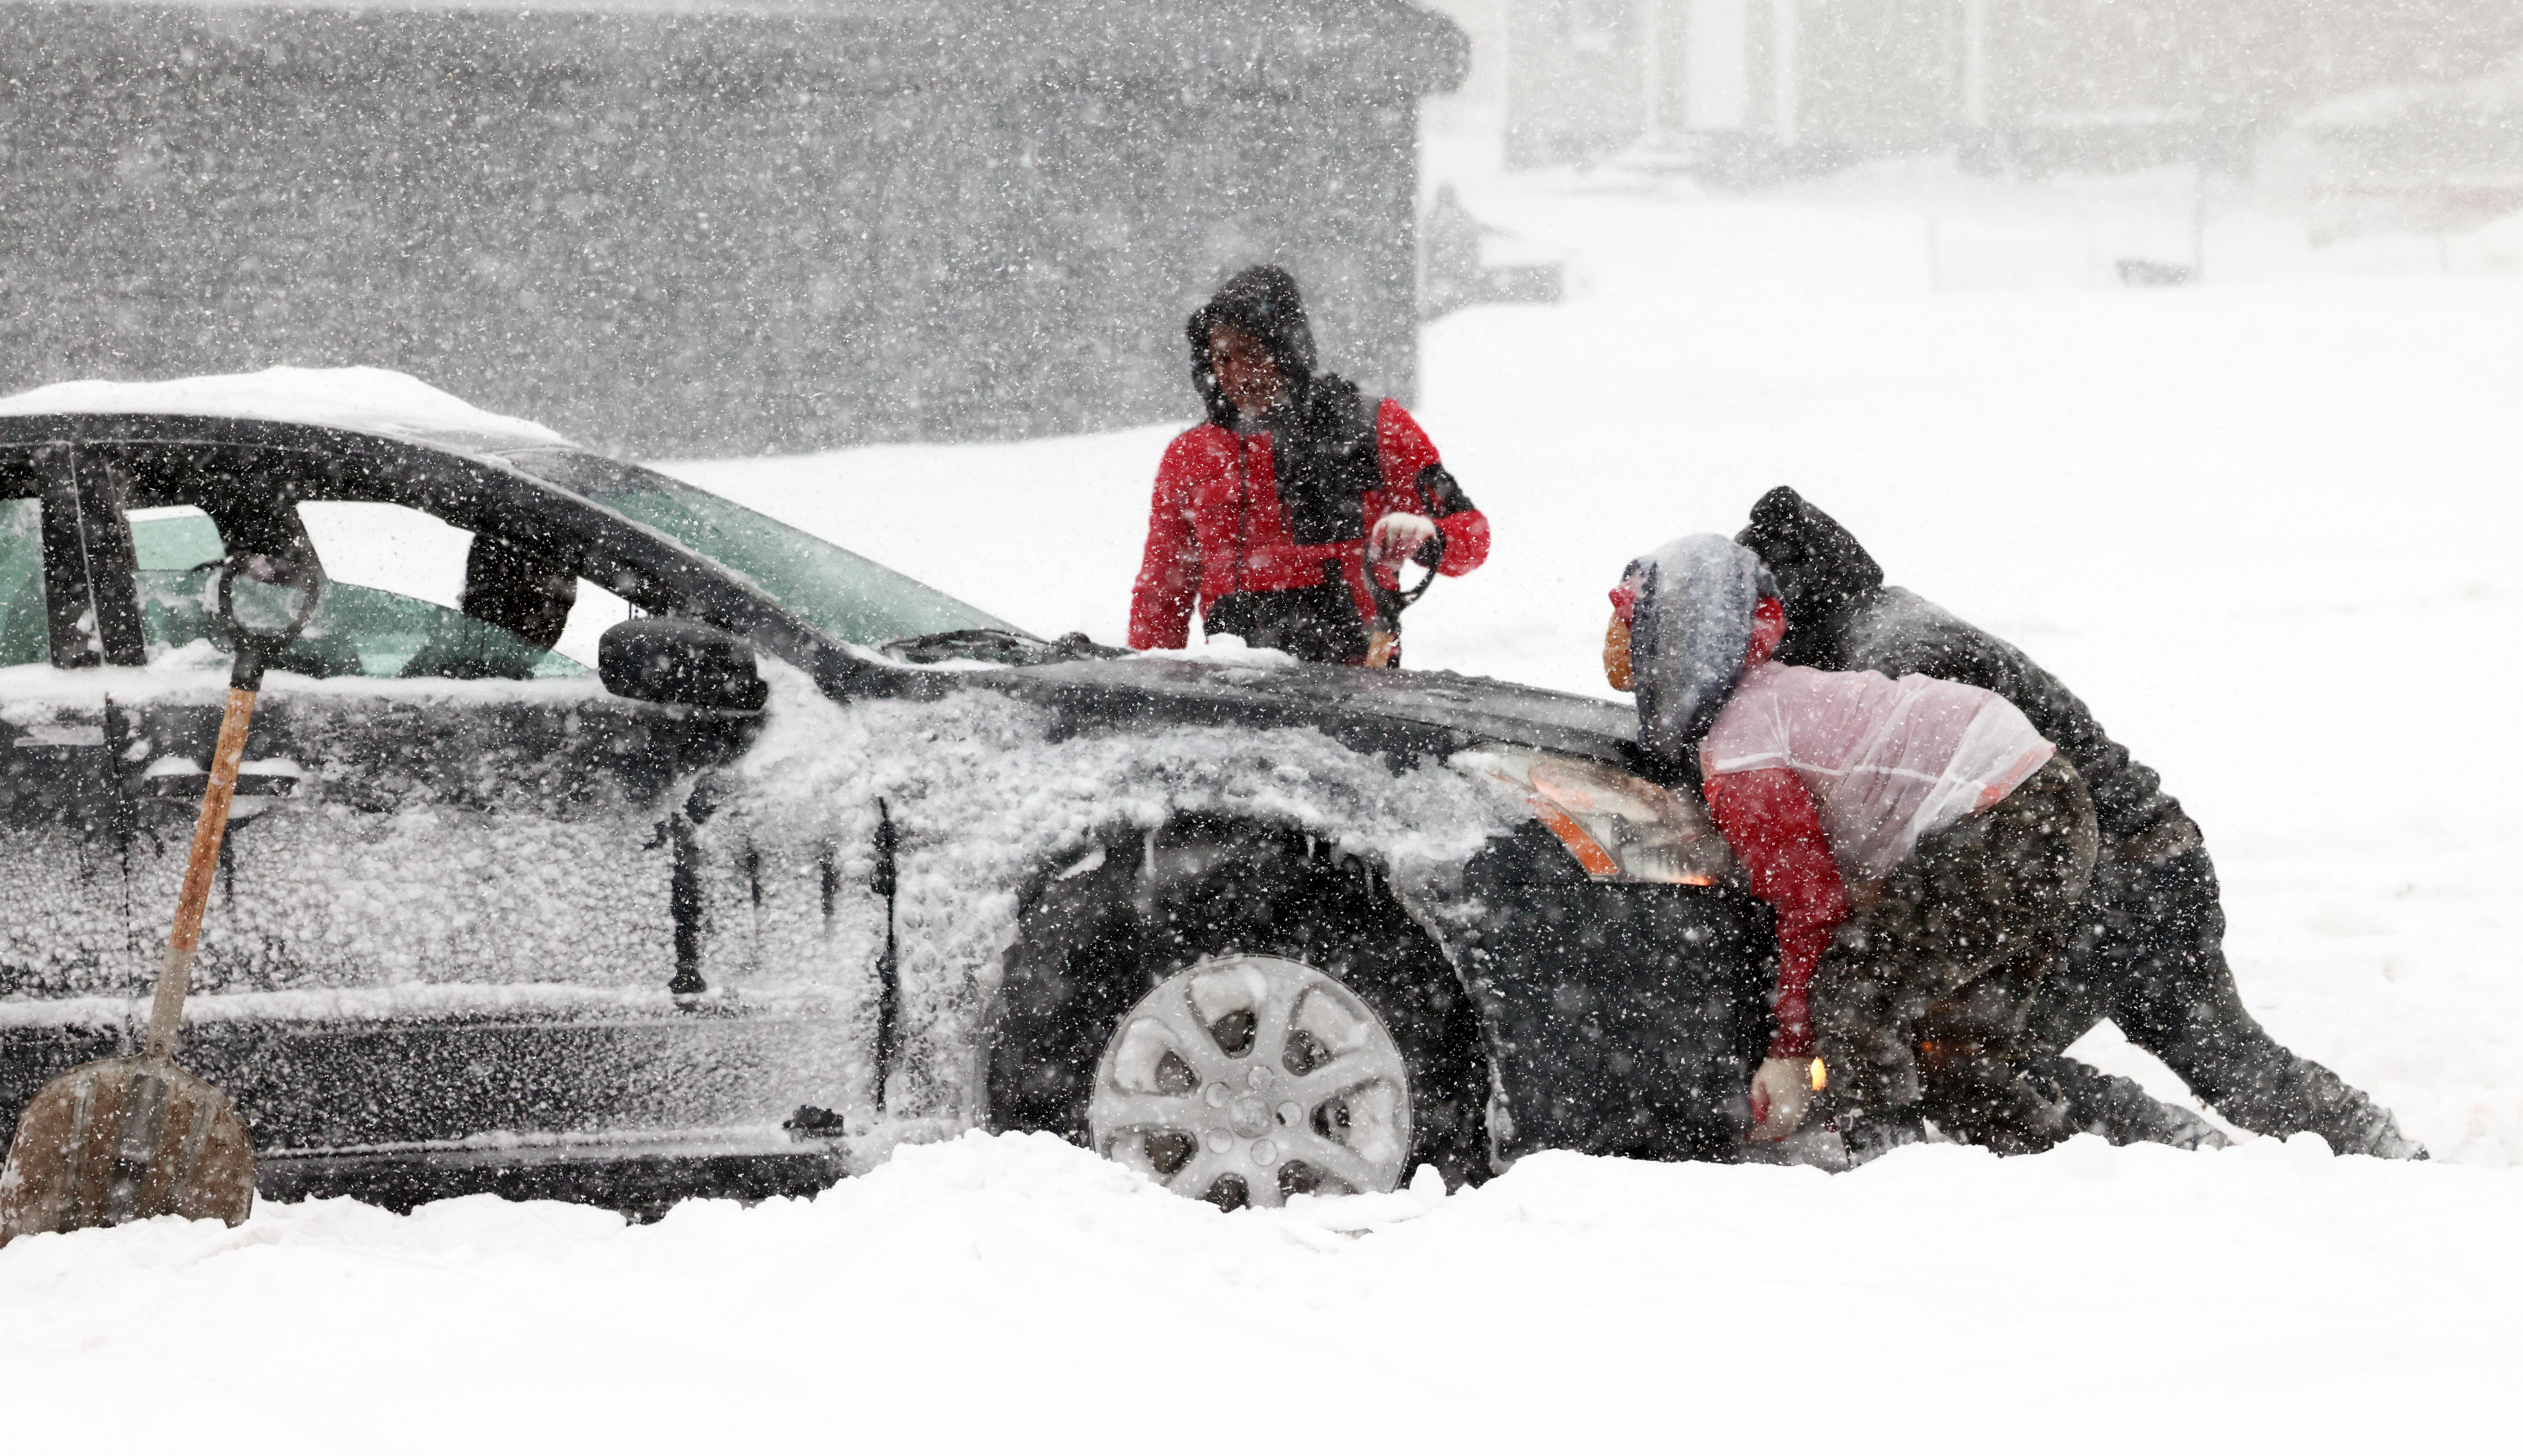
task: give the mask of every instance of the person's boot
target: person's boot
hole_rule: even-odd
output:
[[[2109,1075],[2075,1058],[2054,1055],[2036,1058],[2024,1073],[2063,1103],[2072,1131],[2096,1134],[2118,1147],[2146,1141],[2186,1150],[2213,1150],[2227,1147],[2229,1140],[2208,1120],[2185,1107],[2157,1100],[2128,1078]]]
[[[2306,1061],[2305,1097],[2310,1110],[2304,1129],[2320,1135],[2337,1154],[2360,1154],[2395,1160],[2424,1160],[2430,1156],[2424,1147],[2401,1131],[2391,1111],[2318,1063]]]
[[[2308,1131],[2320,1135],[2338,1155],[2360,1154],[2390,1159],[2425,1159],[2428,1151],[2400,1129],[2392,1113],[2325,1066],[2277,1049],[2252,1058],[2247,1065],[2225,1067],[2210,1086],[2200,1086],[2206,1077],[2192,1079],[2210,1104],[2234,1124],[2262,1135],[2280,1137]]]

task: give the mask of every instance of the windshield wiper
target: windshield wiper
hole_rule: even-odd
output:
[[[916,664],[930,664],[952,661],[974,661],[1014,666],[1033,666],[1071,660],[1124,656],[1125,650],[1093,642],[1081,633],[1071,633],[1050,642],[1021,633],[1002,629],[976,628],[921,634],[888,640],[878,645],[877,650],[900,661]]]

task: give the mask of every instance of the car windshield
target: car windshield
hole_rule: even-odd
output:
[[[922,583],[712,493],[639,467],[573,450],[534,448],[502,457],[525,472],[655,530],[695,553],[746,577],[806,622],[840,640],[871,647],[905,638],[947,633],[994,631],[1025,635],[1020,630]]]

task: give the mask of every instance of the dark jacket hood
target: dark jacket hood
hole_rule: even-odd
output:
[[[1235,274],[1186,321],[1186,335],[1191,348],[1193,379],[1212,422],[1230,430],[1237,422],[1237,411],[1222,394],[1211,363],[1209,334],[1213,326],[1222,323],[1254,336],[1265,346],[1286,381],[1289,399],[1302,399],[1317,365],[1314,341],[1297,281],[1284,269],[1272,264],[1256,264]]]
[[[1779,590],[1771,574],[1750,550],[1713,533],[1681,538],[1631,563],[1624,577],[1637,591],[1631,627],[1631,658],[1642,746],[1656,757],[1675,763],[1687,760],[1710,728],[1742,674],[1759,600]]]
[[[1779,487],[1766,493],[1753,507],[1748,525],[1735,540],[1755,554],[1776,580],[1788,621],[1788,641],[1821,639],[1824,626],[1882,587],[1884,574],[1872,556],[1841,525],[1788,488]]]

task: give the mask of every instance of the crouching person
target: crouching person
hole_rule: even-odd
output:
[[[1785,611],[1771,574],[1750,551],[1720,536],[1689,536],[1632,563],[1618,591],[1605,654],[1608,678],[1637,694],[1642,745],[1653,755],[1698,771],[1711,815],[1778,920],[1779,963],[1775,1037],[1750,1091],[1758,1140],[1785,1138],[1810,1115],[1833,1116],[1856,1160],[1922,1138],[1927,1118],[1947,1134],[2005,1152],[2040,1151],[2070,1133],[2064,1107],[2021,1074],[2019,1048],[2036,990],[2062,955],[2095,868],[2098,840],[2093,807],[2079,775],[2013,705],[1988,690],[1933,679],[1785,667],[1772,660],[1785,634]]]
[[[2224,1139],[2203,1119],[2065,1055],[2065,1050],[2107,1015],[2138,1046],[2158,1057],[2229,1120],[2256,1133],[2278,1136],[2312,1130],[2338,1151],[2399,1159],[2427,1155],[2383,1106],[2320,1063],[2299,1057],[2269,1034],[2246,1009],[2222,946],[2224,923],[2217,879],[2200,829],[2151,771],[2109,735],[2078,696],[2018,648],[1904,589],[1887,586],[1875,558],[1838,523],[1784,486],[1763,496],[1738,540],[1757,553],[1779,581],[1790,624],[1783,660],[1823,669],[1925,675],[1985,686],[2017,705],[2076,766],[2095,801],[2102,852],[2076,942],[2032,1014],[2029,1034],[2045,1063],[2038,1075],[2059,1089],[2078,1126],[2121,1143],[2144,1140],[2188,1147],[2219,1146]]]

